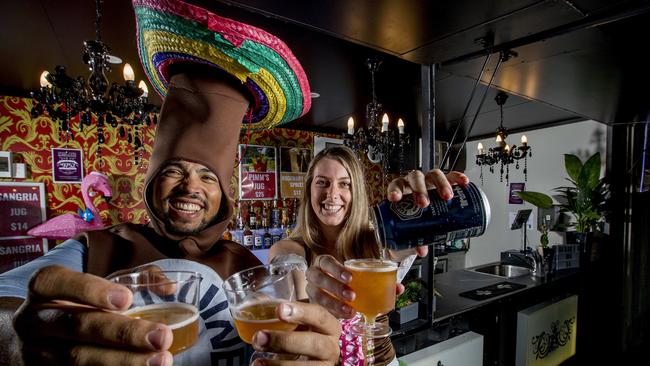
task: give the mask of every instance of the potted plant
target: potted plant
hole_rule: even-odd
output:
[[[421,297],[422,288],[422,284],[418,279],[414,279],[405,284],[405,291],[396,298],[395,309],[389,316],[391,322],[395,324],[402,324],[417,319],[419,314],[419,301]]]
[[[559,193],[558,198],[561,213],[570,213],[573,217],[566,228],[575,228],[579,242],[583,244],[588,233],[600,233],[608,210],[607,205],[610,195],[609,186],[605,179],[600,177],[601,169],[601,158],[600,153],[594,153],[584,164],[576,155],[568,154],[564,156],[566,173],[569,177],[570,186],[559,187],[554,190]],[[544,193],[527,191],[516,192],[523,200],[541,208],[551,208],[553,204],[552,198]],[[546,244],[542,243],[542,247],[547,246],[548,242],[547,234],[541,241],[545,238]]]

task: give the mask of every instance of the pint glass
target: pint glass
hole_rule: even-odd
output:
[[[109,280],[125,286],[133,292],[133,304],[123,314],[136,319],[142,319],[167,325],[171,328],[173,335],[173,342],[169,349],[170,354],[177,354],[192,346],[196,342],[199,333],[198,306],[200,293],[199,288],[201,277],[199,273],[188,271],[143,271],[116,276]]]
[[[388,325],[374,322],[377,316],[390,312],[394,307],[396,296],[397,263],[387,260],[367,258],[347,260],[344,264],[347,270],[352,273],[352,279],[349,285],[356,294],[355,299],[347,304],[363,315],[364,323],[357,324],[352,327],[353,334],[370,338],[382,338],[390,335],[392,331]]]

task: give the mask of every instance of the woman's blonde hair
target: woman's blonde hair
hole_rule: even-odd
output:
[[[319,254],[333,254],[340,260],[358,258],[379,257],[379,249],[374,235],[369,225],[369,203],[365,183],[364,170],[355,153],[350,149],[344,146],[336,146],[321,150],[311,161],[308,169],[302,198],[300,202],[295,230],[290,234],[290,239],[302,243],[312,252],[311,261]],[[331,249],[323,245],[324,239],[320,226],[320,222],[312,208],[311,197],[311,185],[313,181],[315,168],[322,159],[335,160],[345,168],[350,177],[352,201],[336,243],[335,253],[331,253]]]

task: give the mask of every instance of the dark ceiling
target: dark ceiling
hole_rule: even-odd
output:
[[[487,53],[493,53],[477,93],[480,97],[494,70],[500,50],[510,49],[518,55],[502,64],[469,137],[476,138],[491,134],[499,124],[498,108],[493,98],[500,89],[511,95],[504,107],[504,123],[512,130],[524,130],[587,119],[613,124],[647,119],[650,103],[646,90],[650,80],[645,49],[650,39],[649,1],[598,0],[496,1],[456,0],[452,1],[382,0],[274,1],[262,0],[210,1],[192,1],[219,14],[263,28],[280,37],[291,47],[307,72],[312,89],[320,94],[308,115],[287,125],[292,128],[339,133],[344,132],[349,115],[362,120],[370,93],[369,76],[364,62],[369,56],[380,56],[384,62],[377,75],[377,94],[387,112],[405,119],[408,130],[419,134],[421,97],[421,65],[435,65],[436,136],[449,140],[462,114]],[[25,96],[37,88],[40,72],[60,64],[67,65],[70,75],[88,75],[81,59],[81,47],[84,40],[94,38],[95,0],[23,0],[0,2],[0,94]],[[103,7],[102,37],[116,55],[133,65],[138,79],[145,77],[136,54],[133,8],[129,0],[107,0]],[[480,100],[476,97],[460,131],[465,136]],[[119,80],[122,71],[116,68],[109,78]],[[159,105],[160,99],[154,95],[152,101]]]

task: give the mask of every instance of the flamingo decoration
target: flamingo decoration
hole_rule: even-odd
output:
[[[69,213],[57,216],[29,230],[28,235],[45,238],[63,240],[68,239],[81,232],[102,229],[104,225],[97,209],[90,198],[100,192],[107,198],[112,197],[112,190],[109,183],[109,179],[107,175],[93,171],[86,176],[82,181],[81,186],[81,191],[84,203],[86,207],[85,213],[79,209],[79,214],[75,214]]]

